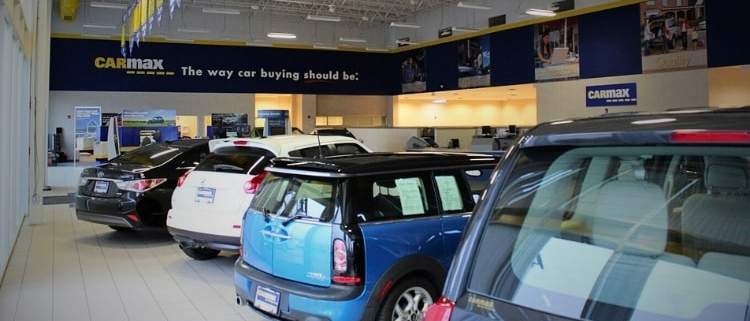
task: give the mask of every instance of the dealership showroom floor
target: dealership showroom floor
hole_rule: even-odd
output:
[[[0,0],[0,321],[553,321],[750,321],[750,43],[746,34],[749,0]]]
[[[257,315],[236,305],[232,281],[233,265],[236,255],[224,255],[215,260],[202,262],[190,260],[177,248],[169,235],[159,231],[145,231],[136,236],[120,235],[107,227],[76,220],[74,210],[68,204],[44,205],[39,217],[29,220],[21,229],[0,290],[0,320],[186,320],[260,320]]]

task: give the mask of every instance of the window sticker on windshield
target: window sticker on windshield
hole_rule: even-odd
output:
[[[450,175],[451,176],[436,176],[435,178],[440,196],[442,206],[444,211],[451,211],[462,210],[464,206],[463,205],[461,194],[458,185],[454,176]]]
[[[422,194],[420,190],[420,182],[419,178],[407,178],[405,179],[396,179],[396,184],[398,191],[403,215],[417,215],[425,213]]]

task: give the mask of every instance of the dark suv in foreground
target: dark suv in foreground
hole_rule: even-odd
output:
[[[747,321],[750,296],[750,115],[750,109],[731,109],[710,112],[627,115],[546,123],[530,131],[511,150],[470,221],[448,276],[442,298],[427,311],[426,321],[483,320],[706,321]]]
[[[466,222],[475,204],[485,187],[498,160],[490,156],[474,154],[422,153],[380,153],[329,157],[324,159],[276,158],[243,220],[241,255],[235,266],[235,285],[238,303],[251,306],[271,319],[348,321],[353,320],[417,320],[436,299]]]
[[[193,168],[209,153],[207,140],[181,140],[168,143],[156,143],[141,147],[113,159],[108,163],[95,167],[83,169],[80,179],[76,199],[76,214],[78,219],[95,223],[104,224],[118,231],[135,229],[147,226],[164,226],[167,212],[171,206],[171,197],[179,179],[184,173]]]

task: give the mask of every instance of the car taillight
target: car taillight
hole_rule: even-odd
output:
[[[186,172],[178,178],[177,185],[177,187],[181,187],[185,182],[192,171],[188,171]]]
[[[155,178],[153,179],[146,179],[134,180],[130,181],[118,182],[117,185],[120,190],[123,190],[137,192],[145,192],[154,188],[168,180],[165,178]]]
[[[333,271],[332,282],[334,283],[346,285],[360,285],[363,279],[357,274],[349,257],[349,255],[345,241],[341,239],[335,239],[333,243]]]
[[[671,138],[671,143],[678,143],[709,144],[750,144],[750,132],[746,131],[723,131],[687,130],[672,131]]]
[[[430,306],[424,316],[423,321],[449,321],[452,313],[455,306],[455,303],[445,297],[441,297],[437,302]]]
[[[268,172],[262,171],[256,175],[246,182],[244,186],[244,190],[246,194],[256,194],[259,190],[264,178],[266,177],[267,173]]]

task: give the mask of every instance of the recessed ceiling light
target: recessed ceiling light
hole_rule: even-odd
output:
[[[483,10],[490,10],[493,8],[488,6],[482,5],[462,2],[458,2],[457,7],[462,8],[468,9]]]
[[[416,24],[400,22],[391,22],[389,27],[404,28],[413,29],[417,29],[421,28],[421,26]]]
[[[445,99],[434,99],[432,102],[435,104],[443,104],[447,103],[447,100]]]
[[[529,15],[538,16],[548,17],[552,17],[557,16],[555,12],[550,10],[540,9],[531,8],[525,11],[525,13]]]
[[[296,34],[291,33],[273,32],[269,32],[268,34],[267,32],[267,37],[277,39],[296,39]]]

